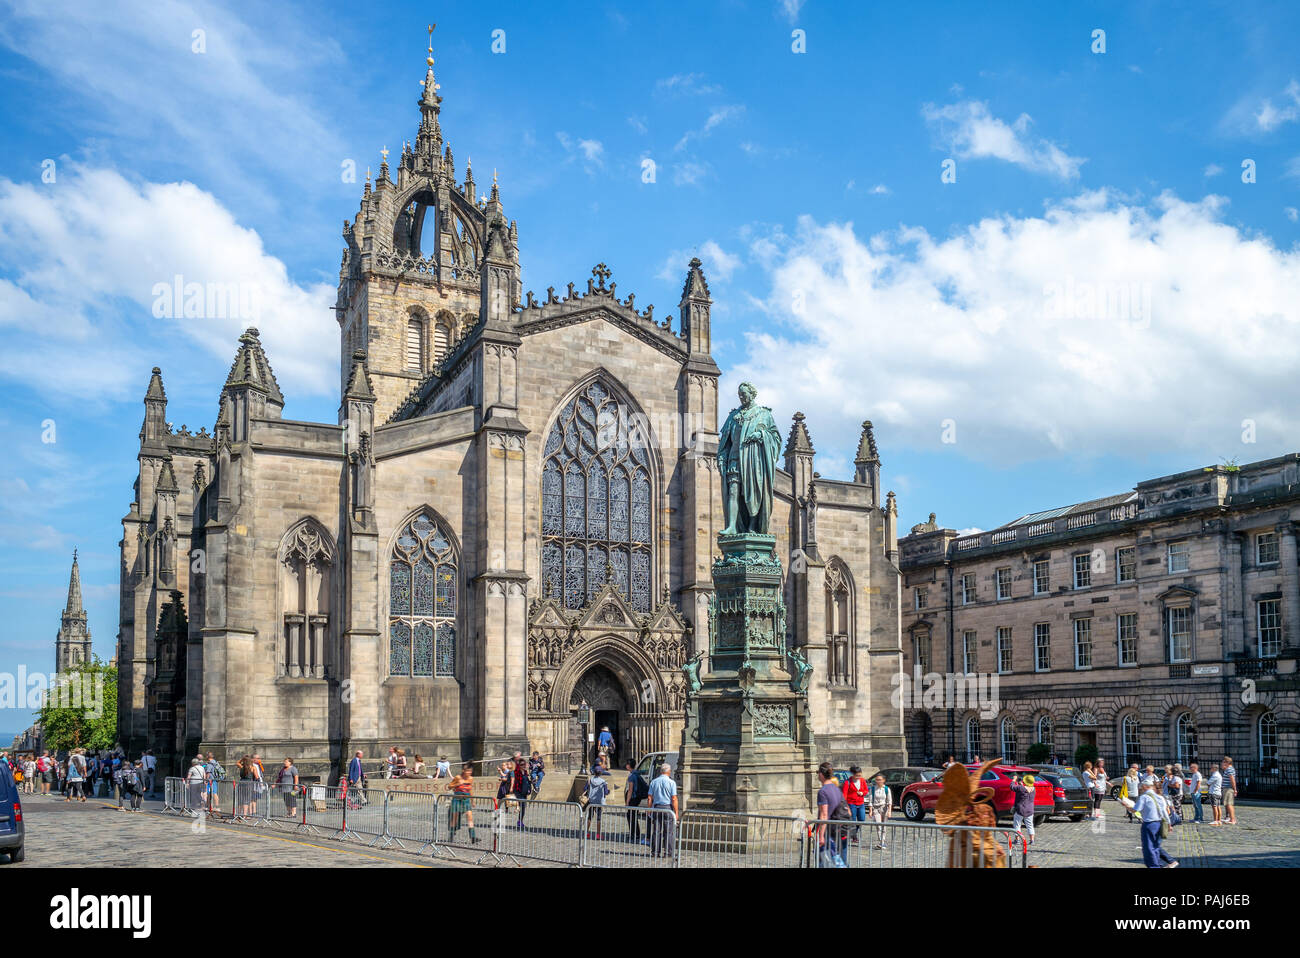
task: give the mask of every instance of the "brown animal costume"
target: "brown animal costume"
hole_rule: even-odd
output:
[[[986,770],[1002,761],[998,758],[984,763],[975,772],[969,772],[960,764],[950,765],[943,777],[943,788],[936,805],[935,820],[939,825],[996,827],[996,813],[991,803],[995,789],[978,784]],[[995,833],[949,829],[944,832],[950,837],[947,867],[956,868],[1007,867],[1006,855]]]

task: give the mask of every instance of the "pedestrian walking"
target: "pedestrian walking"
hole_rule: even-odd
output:
[[[1204,823],[1201,789],[1203,778],[1199,770],[1198,763],[1192,762],[1189,766],[1188,790],[1194,809],[1193,823],[1199,824]]]
[[[1148,868],[1167,867],[1178,867],[1179,863],[1163,849],[1162,843],[1169,833],[1169,821],[1165,801],[1159,793],[1157,786],[1151,783],[1144,783],[1135,810],[1142,822],[1141,831],[1143,859]]]
[[[54,779],[54,775],[53,762],[47,749],[37,760],[42,795],[49,795]]]
[[[847,836],[842,826],[825,823],[849,821],[851,816],[841,790],[835,782],[833,766],[828,762],[823,762],[817,770],[821,785],[818,792],[818,821],[824,823],[817,826],[818,838],[818,867],[847,868]]]
[[[67,770],[67,786],[64,802],[70,802],[75,798],[84,803],[83,785],[85,778],[85,761],[79,749],[73,749],[69,756]]]
[[[583,802],[588,808],[587,817],[587,837],[591,837],[591,824],[594,817],[596,839],[601,840],[602,817],[603,810],[609,790],[609,783],[604,777],[604,768],[598,764],[593,767],[582,796]]]
[[[667,762],[659,766],[659,774],[649,785],[650,812],[648,822],[649,840],[652,858],[664,857],[671,858],[676,854],[674,838],[678,813],[678,786],[671,776],[671,767]]]
[[[516,829],[524,830],[524,821],[527,801],[531,791],[531,780],[528,773],[527,763],[521,757],[514,764],[511,776],[510,785],[511,794],[518,804],[518,815]]]
[[[867,803],[870,820],[877,823],[877,839],[876,847],[883,850],[887,847],[885,839],[886,830],[885,823],[889,819],[893,806],[893,798],[891,789],[886,785],[884,776],[877,774],[874,779],[868,793]]]
[[[1223,778],[1220,767],[1213,767],[1208,780],[1208,795],[1213,821],[1208,824],[1213,827],[1222,826],[1222,800]]]
[[[615,749],[614,737],[606,725],[601,730],[597,741],[598,761],[602,767],[608,768],[614,757]]]
[[[395,746],[390,746],[388,752],[386,761],[385,778],[390,779],[394,778],[397,765],[397,750]]]
[[[1131,822],[1135,821],[1133,810],[1140,795],[1141,780],[1138,766],[1135,762],[1129,768],[1120,786],[1120,797],[1129,801],[1121,803],[1126,809],[1127,821]]]
[[[349,787],[364,787],[364,783],[365,777],[362,762],[362,752],[357,750],[349,763],[346,778],[346,782]],[[440,761],[439,765],[440,769],[442,764]]]
[[[144,769],[142,760],[137,760],[127,774],[127,783],[129,787],[130,811],[140,811],[145,787]]]
[[[1096,775],[1091,761],[1085,761],[1082,771],[1082,775],[1084,782],[1089,794],[1089,798],[1093,805],[1089,818],[1094,819],[1099,818],[1097,808],[1099,804],[1096,799]]]
[[[627,816],[631,843],[649,844],[648,839],[641,836],[639,807],[649,798],[649,786],[640,773],[634,761],[629,760],[624,764],[628,774],[624,791],[624,800],[629,809]]]
[[[1235,810],[1235,799],[1238,789],[1236,772],[1231,758],[1226,756],[1221,761],[1222,785],[1223,813],[1226,817],[1225,823],[1231,825],[1238,825]]]
[[[473,783],[471,763],[465,763],[459,774],[452,779],[445,789],[453,793],[448,818],[448,826],[454,842],[455,835],[461,824],[463,818],[468,826],[471,843],[479,843],[475,833],[471,798]]]
[[[1032,775],[1026,775],[1022,777],[1021,773],[1013,773],[1011,787],[1014,796],[1013,815],[1013,827],[1018,834],[1022,834],[1022,825],[1028,833],[1028,844],[1033,845],[1035,838],[1034,813],[1034,779]]]
[[[188,810],[197,811],[204,808],[204,800],[206,788],[206,772],[200,759],[196,757],[192,760],[186,775],[186,786],[188,794]],[[121,807],[121,802],[119,798],[119,807]]]
[[[157,760],[153,753],[152,749],[146,749],[142,757],[142,764],[144,771],[144,781],[145,791],[151,795],[156,791],[156,778]]]
[[[842,790],[844,798],[848,805],[852,822],[866,822],[868,817],[867,794],[870,788],[864,777],[860,766],[854,765],[850,767],[850,776],[843,784]],[[861,836],[860,827],[854,827],[852,831],[851,843],[855,845],[859,844]]]
[[[1107,791],[1109,782],[1107,773],[1104,766],[1104,760],[1099,758],[1094,769],[1093,799],[1094,803],[1094,817],[1099,818],[1103,817],[1101,806]]]
[[[287,817],[293,819],[297,817],[298,809],[297,801],[298,797],[299,773],[295,766],[292,758],[286,757],[280,769],[277,774],[276,783],[283,797]]]

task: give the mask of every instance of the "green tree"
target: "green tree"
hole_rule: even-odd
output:
[[[1046,743],[1040,742],[1035,742],[1028,747],[1026,755],[1026,762],[1029,764],[1044,764],[1049,761],[1051,754],[1050,748]]]
[[[117,670],[92,654],[92,661],[76,665],[60,674],[56,686],[48,691],[40,711],[43,741],[51,750],[65,750],[80,746],[92,750],[112,748],[117,739]]]
[[[1096,745],[1088,743],[1081,743],[1076,749],[1074,753],[1074,764],[1078,767],[1082,767],[1085,762],[1092,762],[1094,767],[1099,757],[1099,750]]]

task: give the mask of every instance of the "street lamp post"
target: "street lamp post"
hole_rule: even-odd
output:
[[[579,770],[579,774],[585,774],[587,769],[587,763],[588,749],[587,745],[588,727],[590,720],[590,709],[584,699],[578,707],[577,714],[581,729],[581,756]]]

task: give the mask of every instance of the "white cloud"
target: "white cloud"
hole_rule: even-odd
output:
[[[569,155],[571,160],[581,157],[585,171],[590,172],[603,167],[604,146],[600,141],[587,138],[575,138],[560,130],[556,136],[562,147]]]
[[[1085,159],[1071,156],[1049,140],[1030,136],[1031,117],[1022,113],[1013,124],[1008,124],[990,113],[986,102],[969,100],[938,107],[930,103],[923,105],[922,114],[945,147],[958,158],[997,158],[1034,172],[1043,173],[1067,180],[1076,178]]]
[[[336,79],[349,73],[341,47],[328,30],[306,29],[301,9],[270,4],[257,10],[254,22],[242,21],[238,9],[173,0],[127,0],[111,4],[53,4],[45,0],[6,0],[0,22],[0,45],[44,71],[42,78],[71,92],[59,101],[80,136],[102,137],[120,166],[139,167],[162,160],[182,164],[190,175],[229,194],[254,195],[271,208],[282,199],[266,187],[266,170],[293,178],[300,188],[318,181],[324,186],[337,183],[345,148],[332,112],[351,91]],[[414,55],[409,63],[413,83],[424,66]],[[202,52],[191,34],[202,30]]]
[[[888,195],[891,191],[885,184],[877,184],[871,188],[869,192],[874,195]]]
[[[672,164],[674,185],[698,185],[708,173],[708,166],[699,162],[689,161]]]
[[[741,257],[727,252],[713,239],[709,239],[695,251],[687,250],[675,250],[667,256],[661,269],[658,274],[658,278],[669,282],[681,280],[684,276],[686,267],[692,257],[697,256],[702,262],[705,275],[710,282],[726,282],[743,264]]]
[[[705,82],[705,75],[697,72],[687,74],[677,74],[657,80],[655,89],[657,93],[668,95],[696,96],[703,95],[712,95],[722,92],[722,86]]]
[[[1262,132],[1268,132],[1286,123],[1294,122],[1300,119],[1300,82],[1293,78],[1280,95],[1281,105],[1276,107],[1271,98],[1266,98],[1260,104],[1254,115],[1257,126]]]
[[[215,197],[190,183],[135,183],[114,170],[86,168],[64,161],[56,184],[16,183],[0,177],[0,256],[17,271],[0,284],[0,337],[8,357],[1,374],[55,395],[117,400],[141,394],[156,354],[179,333],[204,352],[224,360],[233,357],[242,328],[257,325],[280,383],[289,398],[293,392],[323,394],[336,387],[337,328],[330,309],[336,292],[331,284],[298,285],[289,277],[283,262],[267,253],[257,232],[240,226]],[[202,315],[185,317],[185,298],[197,288]],[[177,275],[182,278],[183,299],[178,305],[171,294]]]
[[[1191,203],[1166,193],[1144,208],[1099,191],[1054,204],[1041,216],[987,218],[945,239],[911,226],[861,239],[848,224],[800,220],[796,235],[753,240],[750,249],[768,271],[772,288],[761,304],[774,323],[752,323],[747,357],[727,378],[760,382],[773,407],[804,410],[821,434],[836,434],[845,446],[856,440],[858,422],[869,417],[897,443],[1005,463],[1059,453],[1075,457],[1181,451],[1200,457],[1239,452],[1242,419],[1255,420],[1261,458],[1294,446],[1294,410],[1300,402],[1294,370],[1300,359],[1300,250],[1282,250],[1221,220],[1226,201],[1213,196]],[[941,422],[955,420],[955,447],[941,444]]]
[[[1284,210],[1285,214],[1290,221],[1294,223],[1300,220],[1300,211],[1295,207],[1285,207]]]
[[[718,126],[743,114],[745,106],[736,104],[732,104],[719,107],[711,111],[704,124],[700,129],[688,131],[682,137],[675,146],[675,150],[683,150],[691,140],[707,138]]]
[[[1217,164],[1211,163],[1204,168],[1203,175],[1208,178],[1216,176],[1222,173],[1222,167]]]
[[[779,0],[779,7],[786,17],[791,23],[795,22],[806,0]]]

